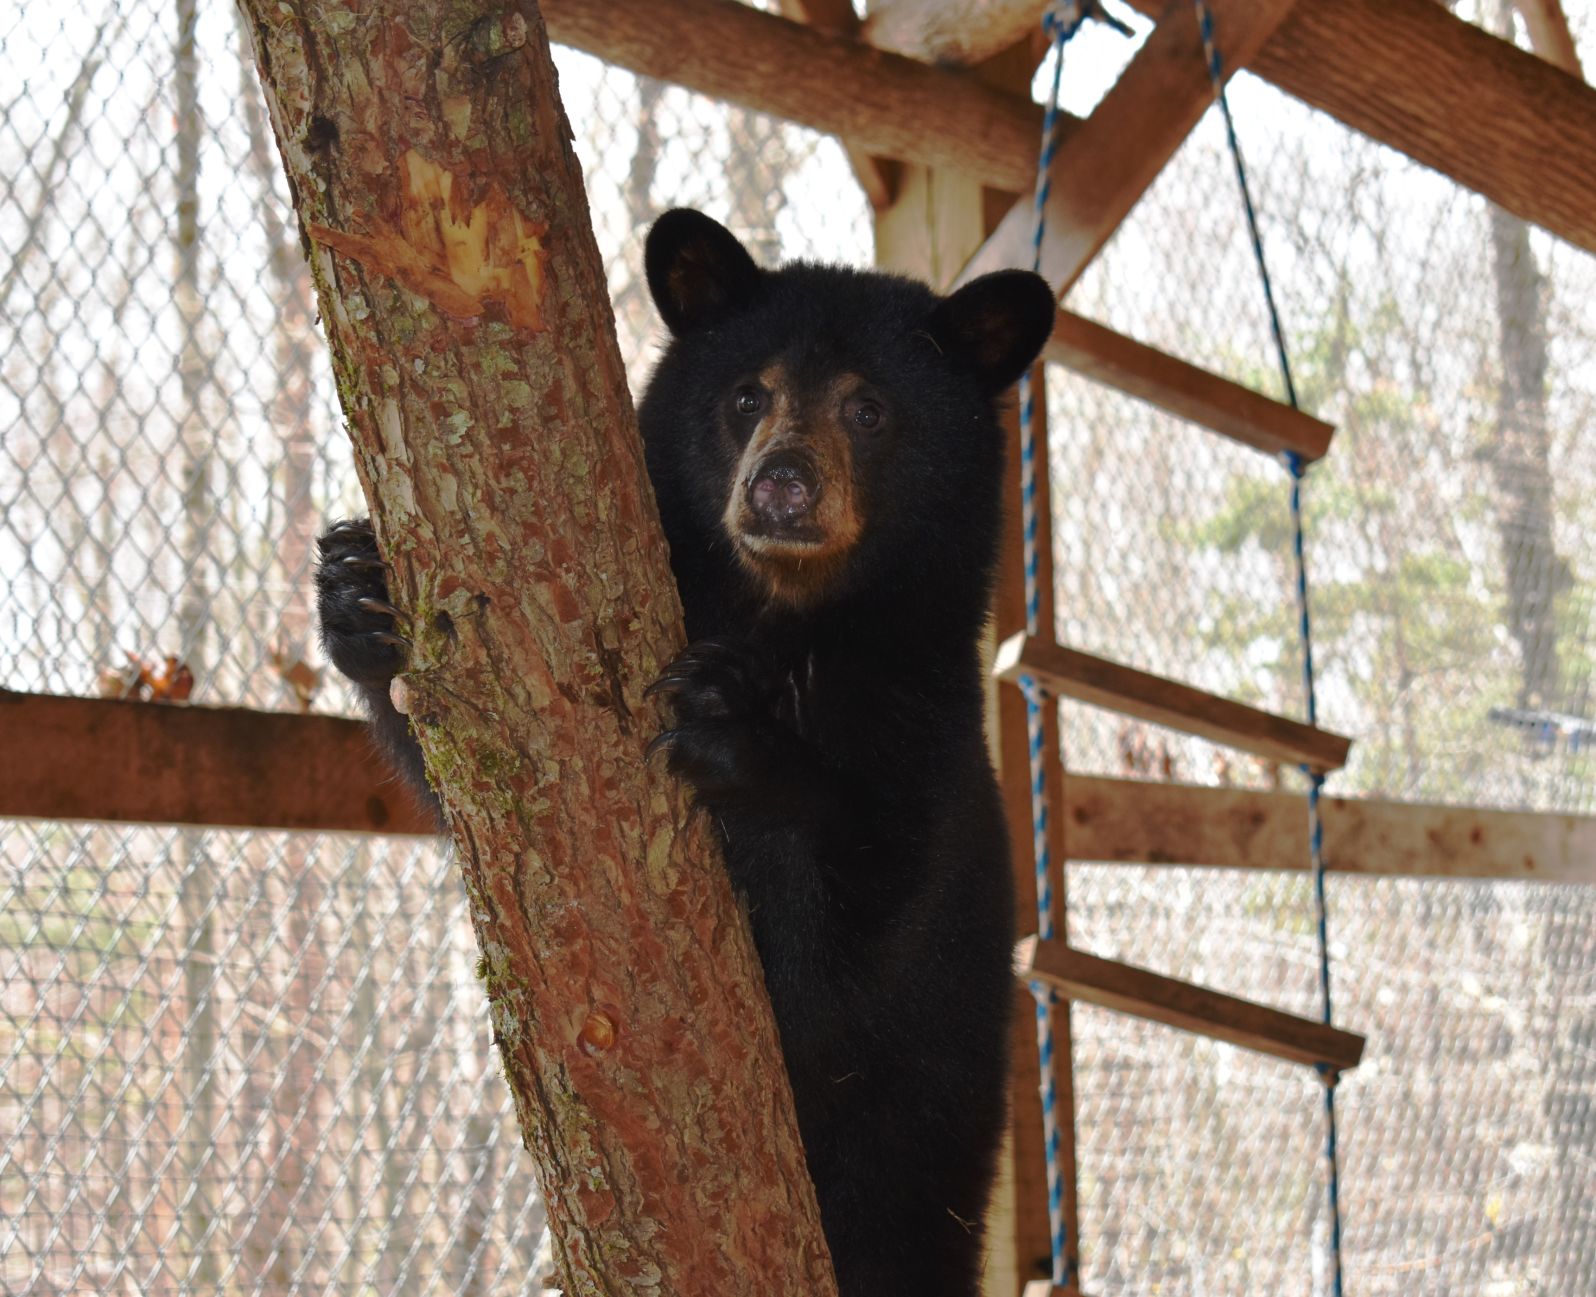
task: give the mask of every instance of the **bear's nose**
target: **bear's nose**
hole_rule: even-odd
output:
[[[748,487],[748,503],[753,512],[768,525],[776,528],[789,527],[806,520],[820,493],[819,476],[808,457],[796,451],[779,451],[763,460],[752,475]]]

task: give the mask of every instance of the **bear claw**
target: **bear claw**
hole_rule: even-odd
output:
[[[358,606],[366,611],[384,614],[396,619],[407,620],[407,615],[386,600],[369,596],[362,596],[357,601]]]
[[[411,644],[394,627],[407,616],[388,599],[386,566],[380,556],[369,520],[347,520],[331,525],[317,541],[321,559],[315,576],[323,643],[335,669],[358,684],[383,691],[404,666]]]

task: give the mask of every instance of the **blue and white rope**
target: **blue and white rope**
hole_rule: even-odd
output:
[[[1239,141],[1225,91],[1221,59],[1214,36],[1213,18],[1206,0],[1193,0],[1216,101],[1220,108],[1242,198],[1250,236],[1261,279],[1283,384],[1291,408],[1300,408]],[[1305,466],[1300,456],[1290,451],[1282,457],[1290,477],[1290,498],[1297,601],[1307,719],[1309,725],[1317,725],[1318,717],[1305,550],[1301,487]],[[1319,961],[1322,1020],[1327,1026],[1333,1021],[1322,822],[1320,808],[1325,775],[1304,766],[1308,781],[1309,844],[1313,876]],[[1337,1077],[1321,1065],[1326,1121],[1327,1186],[1331,1236],[1330,1253],[1333,1297],[1344,1297],[1335,1084]]]
[[[1062,1287],[1069,1283],[1066,1222],[1064,1213],[1052,1017],[1053,993],[1040,982],[1031,984],[1036,999],[1038,1048],[1047,1178],[1053,1284]],[[1019,682],[1026,698],[1038,934],[1043,941],[1055,937],[1044,748],[1043,699],[1034,679],[1024,675]],[[1056,129],[1064,47],[1084,22],[1086,5],[1072,2],[1052,5],[1043,16],[1043,27],[1053,42],[1055,67],[1045,110],[1034,207],[1032,270],[1039,268],[1053,160],[1057,145]],[[1026,620],[1027,634],[1038,635],[1040,616],[1035,407],[1029,370],[1019,382],[1022,510]]]

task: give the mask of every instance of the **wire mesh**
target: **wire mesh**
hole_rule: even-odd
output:
[[[441,851],[398,841],[0,822],[0,1292],[505,1294],[536,1292],[549,1270],[541,1207],[493,1054],[460,882]],[[124,688],[128,655],[157,666],[169,654],[193,671],[195,701],[350,711],[351,696],[320,668],[310,612],[313,540],[326,518],[360,512],[359,492],[274,143],[231,5],[215,0],[10,7],[0,21],[0,207],[0,687],[78,695]],[[763,258],[869,259],[868,215],[837,142],[558,50],[556,58],[634,385],[645,379],[657,328],[640,277],[641,232],[664,207],[695,204],[729,224]]]
[[[1305,407],[1337,426],[1332,452],[1311,470],[1306,498],[1323,723],[1359,740],[1331,791],[1575,812],[1591,809],[1596,569],[1587,543],[1596,461],[1589,447],[1592,259],[1245,74],[1231,92],[1264,220],[1264,234]],[[1281,470],[1266,458],[1061,370],[1050,379],[1060,632],[1066,641],[1287,714],[1301,714],[1301,682],[1289,576],[1288,514]],[[1217,114],[1209,113],[1070,297],[1070,306],[1137,338],[1277,397],[1280,393],[1258,281]],[[1168,764],[1182,778],[1204,782],[1275,780],[1275,770],[1244,769],[1216,749],[1082,711],[1072,724],[1072,762],[1101,769]]]
[[[1453,1294],[1580,1294],[1592,1287],[1592,1151],[1596,1122],[1590,1046],[1596,984],[1590,970],[1592,911],[1586,888],[1331,879],[1330,902],[1338,933],[1336,999],[1342,1022],[1369,1035],[1366,1060],[1340,1084],[1345,1265],[1351,1290],[1380,1297]],[[1083,1291],[1117,1293],[1253,1294],[1326,1291],[1328,1229],[1320,1175],[1322,1127],[1316,1079],[1308,1072],[1222,1044],[1076,1007],[1077,1090],[1082,1138]],[[1205,871],[1077,865],[1070,872],[1075,940],[1088,949],[1312,1016],[1316,963],[1306,878],[1284,889],[1277,880]]]
[[[535,1277],[543,1217],[489,1043],[464,896],[445,854],[431,845],[282,835],[19,824],[5,836],[6,876],[0,891],[0,1077],[0,1286],[7,1292],[283,1292],[482,1293],[525,1291]]]
[[[1593,260],[1245,75],[1232,91],[1303,403],[1338,427],[1330,454],[1310,470],[1306,494],[1322,724],[1356,738],[1351,765],[1331,778],[1332,793],[1570,813],[1592,810],[1592,552],[1586,540],[1596,465],[1589,437]],[[1338,1023],[1369,1035],[1366,1061],[1340,1083],[1342,1180],[1348,1290],[1368,1294],[1582,1294],[1596,1289],[1596,1058],[1596,899],[1590,888],[1332,878],[1329,895]],[[1291,716],[1303,715],[1284,471],[1269,459],[1065,372],[1049,379],[1058,625],[1062,641]],[[1328,1241],[1317,1081],[1310,1074],[1218,1044],[1079,1006],[1075,1011],[1084,1290],[1100,1294],[1328,1292]],[[1132,336],[1278,397],[1267,323],[1220,124],[1211,112],[1158,179],[1067,304]],[[1307,877],[1076,864],[1068,876],[1072,939],[1087,949],[1310,1016],[1319,1012],[1311,885]],[[1062,731],[1071,770],[1223,786],[1301,788],[1297,773],[1155,727],[1066,703]],[[1487,25],[1501,17],[1495,4],[1457,8]],[[1568,6],[1581,25],[1593,7]]]
[[[0,1288],[7,1292],[519,1293],[540,1283],[542,1214],[493,1063],[457,881],[438,851],[388,840],[10,823],[0,841]],[[309,610],[309,550],[324,517],[359,511],[358,493],[272,143],[230,8],[216,0],[122,0],[0,13],[0,330],[0,686],[76,695],[112,686],[128,655],[190,664],[199,701],[348,710],[335,680],[308,689],[295,663],[318,664]],[[1588,813],[1596,587],[1591,555],[1596,269],[1589,255],[1503,222],[1481,201],[1243,77],[1234,92],[1291,341],[1311,405],[1340,428],[1308,491],[1326,722],[1359,740],[1336,792]],[[1343,1086],[1348,1272],[1359,1293],[1583,1296],[1596,1288],[1596,910],[1590,888],[1334,879],[1330,902],[1341,1021],[1371,1035],[1369,1059]],[[1266,1294],[1312,1291],[1325,1266],[1317,1097],[1300,1071],[1093,1009],[1075,1010],[1085,1289],[1100,1294]],[[1289,714],[1300,706],[1289,595],[1284,480],[1265,459],[1060,372],[1049,377],[1061,639]],[[557,58],[633,385],[645,380],[656,328],[640,277],[640,230],[664,206],[694,204],[731,225],[762,257],[869,261],[869,216],[836,142],[560,51]],[[1206,120],[1069,299],[1073,309],[1272,393],[1267,330],[1217,125]],[[1072,865],[1071,932],[1081,946],[1305,1013],[1315,1009],[1309,887],[1300,876]],[[1295,777],[1175,735],[1067,706],[1064,729],[1071,769],[1256,787]],[[1088,111],[1136,46],[1093,28],[1065,77],[1072,110]],[[1548,350],[1542,388],[1528,348],[1538,308]],[[1590,33],[1596,5],[1568,5],[1579,35]]]

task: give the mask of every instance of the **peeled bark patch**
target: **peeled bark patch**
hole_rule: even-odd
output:
[[[459,320],[473,320],[483,315],[491,303],[499,305],[509,323],[520,329],[542,330],[546,225],[526,220],[496,183],[488,181],[475,202],[468,183],[458,183],[453,173],[409,148],[399,160],[403,176],[399,227],[360,233],[340,231],[309,221],[305,230],[316,240],[361,263],[368,271],[391,278]]]
[[[242,0],[310,258],[358,466],[415,648],[402,689],[458,845],[493,1023],[527,1145],[537,1161],[571,1294],[830,1294],[835,1292],[761,976],[725,877],[675,785],[642,761],[658,722],[642,691],[682,646],[680,612],[647,479],[581,182],[537,9],[408,0],[353,5],[322,0]]]

